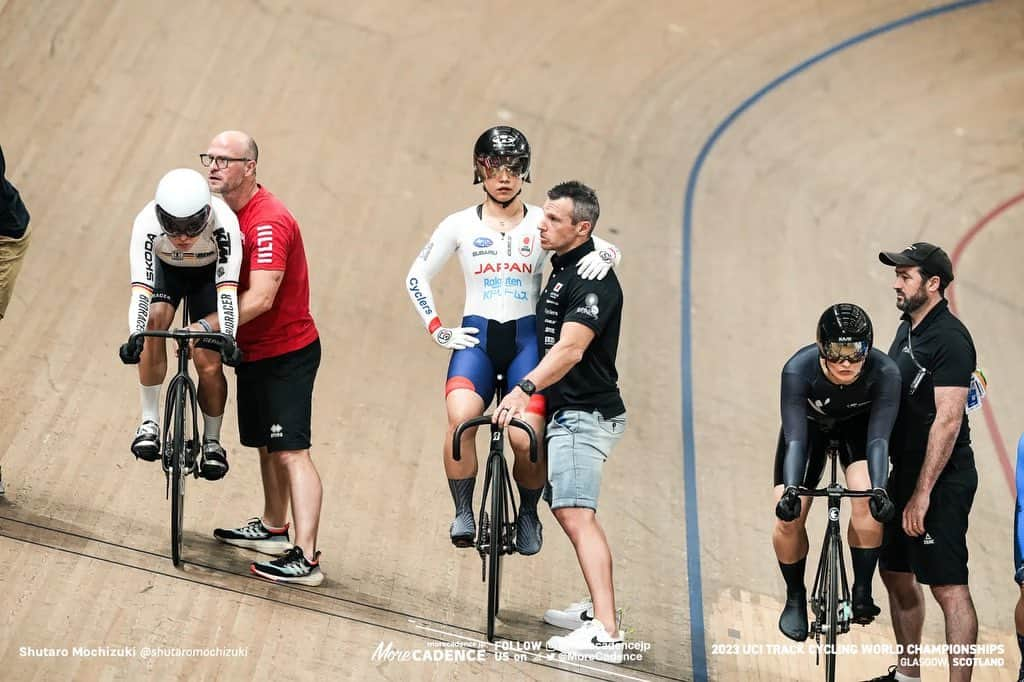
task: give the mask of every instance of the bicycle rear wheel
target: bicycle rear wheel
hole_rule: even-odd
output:
[[[836,650],[839,625],[839,578],[841,545],[837,536],[829,536],[828,571],[826,586],[827,590],[827,606],[826,615],[828,626],[826,637],[826,652],[825,656],[826,682],[835,682],[836,672]]]
[[[186,417],[185,409],[186,397],[185,387],[179,382],[173,382],[172,387],[173,395],[169,396],[168,405],[173,405],[172,432],[172,450],[170,455],[171,495],[171,541],[172,563],[177,567],[181,562],[185,481]]]
[[[488,552],[489,566],[487,630],[487,640],[493,643],[495,622],[499,608],[500,594],[501,562],[504,549],[506,526],[505,478],[506,474],[503,457],[489,457],[491,506],[491,517],[490,521],[491,535]]]

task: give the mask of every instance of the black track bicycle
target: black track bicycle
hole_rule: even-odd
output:
[[[837,483],[837,463],[840,445],[839,441],[831,440],[826,451],[830,468],[830,483],[824,488],[810,490],[802,487],[798,489],[799,496],[828,497],[828,520],[810,601],[814,617],[809,629],[814,636],[817,650],[816,660],[820,665],[821,639],[825,640],[824,656],[827,682],[834,682],[836,673],[837,635],[849,632],[853,618],[851,598],[844,561],[843,543],[840,527],[840,503],[842,498],[871,497],[872,491],[850,490]]]
[[[180,566],[185,498],[185,484],[187,476],[199,477],[201,464],[200,460],[201,440],[198,425],[197,388],[189,373],[188,363],[191,356],[192,341],[208,341],[219,345],[223,363],[233,367],[241,362],[241,353],[230,336],[217,332],[194,332],[183,329],[170,331],[148,331],[132,334],[120,350],[121,361],[127,364],[137,364],[145,337],[171,339],[177,343],[178,371],[167,386],[161,448],[161,460],[166,482],[166,495],[171,499],[171,556],[174,567]],[[187,316],[182,320],[187,327]]]
[[[490,415],[484,415],[459,424],[453,436],[452,458],[459,462],[461,458],[461,436],[467,429],[490,423],[490,450],[487,458],[482,500],[480,504],[479,525],[475,546],[482,558],[482,580],[488,586],[487,639],[493,643],[495,622],[500,605],[501,556],[516,553],[515,543],[518,512],[511,478],[504,455],[504,428],[492,423]],[[514,417],[508,425],[525,431],[529,437],[530,460],[533,464],[537,461],[537,439],[533,428],[526,422]],[[499,375],[499,386],[496,404],[500,404],[503,397],[502,379]],[[488,515],[488,500],[491,504]]]

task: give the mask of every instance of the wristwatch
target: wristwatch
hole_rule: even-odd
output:
[[[518,383],[517,387],[521,390],[528,396],[533,396],[537,389],[534,383],[528,379],[524,379]]]

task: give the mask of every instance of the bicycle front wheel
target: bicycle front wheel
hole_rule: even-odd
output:
[[[500,457],[491,457],[489,461],[490,473],[491,513],[490,525],[491,533],[488,553],[489,567],[488,594],[487,635],[488,642],[493,642],[495,622],[499,610],[501,562],[504,551],[506,524],[505,478],[507,474],[504,467],[504,460]]]
[[[827,588],[827,606],[826,615],[828,626],[826,637],[825,665],[826,669],[826,682],[835,682],[836,672],[836,656],[837,638],[839,627],[839,580],[841,544],[837,536],[832,536],[829,540]]]
[[[186,455],[186,415],[185,411],[186,395],[185,387],[179,383],[175,383],[173,389],[174,393],[167,402],[173,406],[172,431],[172,449],[170,457],[171,493],[171,548],[173,565],[177,567],[181,562],[181,557],[185,484],[185,470],[184,459]]]

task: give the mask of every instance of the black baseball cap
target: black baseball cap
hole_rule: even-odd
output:
[[[917,242],[899,252],[879,252],[879,259],[882,263],[891,266],[919,266],[929,274],[939,276],[946,284],[954,280],[953,270],[950,258],[942,248],[926,242]]]

